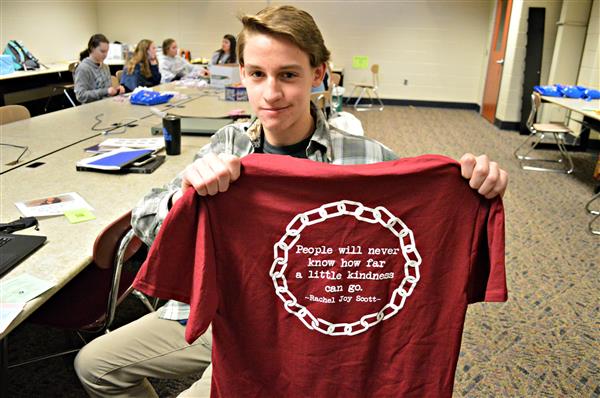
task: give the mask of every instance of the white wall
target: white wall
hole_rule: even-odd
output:
[[[353,1],[337,2],[314,2],[286,1],[310,12],[321,29],[336,65],[345,67],[345,82],[370,80],[369,72],[351,69],[353,55],[369,55],[370,63],[380,63],[380,93],[382,97],[390,98],[480,103],[482,77],[485,73],[486,53],[489,31],[489,18],[493,5],[493,1],[447,1],[426,0],[402,2]],[[193,57],[208,57],[219,47],[222,36],[226,33],[238,34],[242,27],[236,17],[239,12],[254,13],[267,5],[267,1],[193,2],[172,0],[156,2],[119,1],[117,13],[115,2],[98,2],[99,29],[111,39],[134,44],[144,37],[159,43],[166,37],[174,37],[180,46],[191,50]],[[134,24],[131,15],[138,16]],[[408,85],[402,84],[406,78]]]
[[[112,41],[120,41],[134,46],[142,39],[149,39],[155,42],[158,47],[162,46],[162,41],[167,38],[174,38],[178,43],[179,47],[190,50],[193,58],[201,57],[210,58],[213,52],[221,46],[222,37],[226,34],[237,35],[241,29],[241,24],[236,17],[240,13],[255,13],[266,6],[266,1],[187,1],[163,0],[155,2],[150,1],[141,3],[137,1],[99,1],[97,9],[100,30]],[[137,16],[134,20],[131,15]]]
[[[326,42],[332,52],[334,64],[345,67],[345,81],[369,81],[369,72],[352,69],[352,57],[356,55],[367,55],[371,63],[380,63],[380,95],[387,98],[480,103],[481,81],[486,69],[481,67],[487,62],[486,50],[488,41],[490,12],[494,9],[491,1],[445,1],[425,0],[419,1],[385,2],[374,1],[318,2],[291,2],[311,12],[323,32]],[[403,85],[406,78],[408,85]]]
[[[98,25],[97,20],[96,1],[86,1],[82,0],[74,1],[28,1],[0,0],[0,44],[2,52],[8,40],[15,39],[21,40],[25,45],[41,62],[46,63],[75,60],[86,46],[90,36],[97,32]]]
[[[497,119],[507,122],[519,122],[521,118],[521,111],[522,89],[524,75],[527,38],[528,7],[538,7],[546,9],[545,18],[544,39],[540,80],[541,85],[547,84],[557,30],[556,23],[559,19],[563,1],[527,0],[514,0],[512,10],[508,35],[506,53],[496,114]]]
[[[582,59],[577,84],[598,89],[600,89],[600,0],[594,0],[592,6]]]

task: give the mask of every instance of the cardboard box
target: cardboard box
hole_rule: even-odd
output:
[[[241,85],[229,85],[225,87],[225,101],[248,101],[248,97],[246,88]]]
[[[241,82],[239,71],[239,65],[235,64],[229,65],[209,65],[210,79],[210,84],[212,87],[223,88],[228,85],[236,84]]]

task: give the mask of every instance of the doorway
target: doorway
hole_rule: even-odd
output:
[[[500,86],[504,61],[512,4],[512,0],[497,0],[496,15],[490,50],[484,94],[482,104],[482,116],[491,123],[494,123]]]

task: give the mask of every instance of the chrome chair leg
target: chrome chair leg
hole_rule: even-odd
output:
[[[553,133],[553,137],[559,150],[560,157],[557,159],[552,159],[529,156],[530,153],[535,150],[538,145],[545,139],[545,133],[534,132],[513,152],[514,156],[519,160],[520,166],[523,170],[551,172],[571,174],[574,169],[572,158],[566,148],[566,144],[562,135]],[[526,163],[534,161],[558,163],[562,165],[562,168],[552,168],[531,166]],[[520,154],[522,148],[527,145],[531,145],[529,149],[524,153]]]
[[[65,95],[73,107],[76,107],[76,104],[75,103],[69,94],[67,90],[68,89],[64,89],[63,91]]]
[[[598,192],[588,201],[585,207],[586,211],[591,214],[594,215],[600,215],[600,210],[593,210],[591,207],[591,205],[595,200],[600,199],[600,192]]]

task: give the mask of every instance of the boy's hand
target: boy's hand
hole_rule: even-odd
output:
[[[241,165],[239,157],[227,154],[218,154],[210,153],[202,158],[198,159],[191,164],[187,166],[183,173],[181,191],[174,194],[172,200],[173,205],[179,199],[188,188],[193,188],[200,196],[214,195],[220,192],[225,192],[229,187],[230,183],[235,181],[239,178]]]
[[[463,177],[469,180],[470,187],[477,190],[480,194],[490,199],[498,195],[503,196],[508,183],[508,175],[506,171],[500,168],[496,162],[490,161],[486,155],[475,156],[469,152],[461,157],[459,162],[461,166],[461,172]]]

